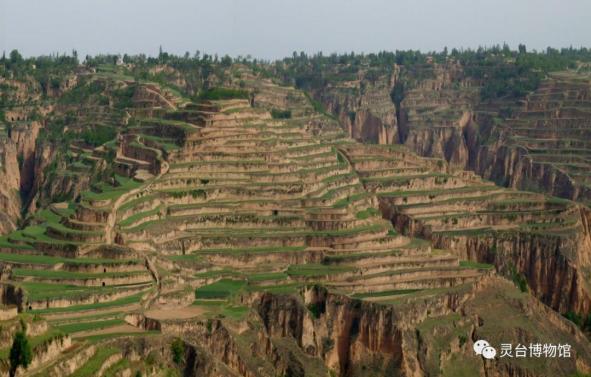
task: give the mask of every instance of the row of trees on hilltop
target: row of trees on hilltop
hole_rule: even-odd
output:
[[[583,48],[566,48],[560,49],[548,48],[543,51],[528,51],[525,45],[519,45],[518,50],[511,50],[508,44],[472,49],[456,49],[425,53],[413,50],[364,54],[349,53],[325,55],[321,53],[310,55],[300,52],[274,63],[273,70],[284,82],[305,90],[315,90],[340,81],[351,81],[357,79],[362,71],[364,80],[374,80],[385,74],[391,73],[395,64],[413,73],[413,78],[420,80],[431,77],[428,73],[432,70],[432,64],[445,64],[450,61],[456,62],[462,66],[467,76],[474,78],[482,83],[481,98],[485,100],[507,97],[518,98],[535,89],[547,73],[575,67],[578,61],[591,61],[591,49]]]
[[[160,50],[157,56],[137,55],[108,55],[86,56],[84,64],[90,67],[113,65],[121,61],[133,69],[131,73],[137,80],[149,80],[164,83],[172,81],[166,72],[153,72],[150,68],[160,65],[167,65],[180,72],[187,85],[181,89],[188,95],[197,95],[199,91],[209,89],[208,78],[213,76],[223,83],[227,78],[227,68],[237,63],[247,65],[258,73],[277,77],[284,82],[309,91],[319,89],[338,82],[355,80],[361,77],[366,81],[375,81],[391,73],[395,65],[404,67],[420,80],[430,77],[420,72],[428,72],[433,64],[445,64],[451,60],[462,65],[466,75],[480,81],[482,85],[482,98],[486,100],[507,97],[517,98],[534,89],[547,73],[574,67],[577,61],[591,61],[591,50],[586,48],[547,49],[543,51],[528,51],[525,45],[520,45],[516,51],[505,44],[473,49],[446,49],[427,53],[416,50],[398,50],[394,52],[383,51],[369,54],[347,53],[326,55],[322,53],[311,54],[293,52],[292,56],[271,63],[251,58],[250,56],[233,58],[227,55],[221,57],[197,51],[193,54],[176,55]],[[0,60],[0,76],[18,78],[28,75],[33,77],[45,88],[58,86],[63,75],[73,71],[79,63],[77,52],[24,59],[16,49],[8,54],[4,54]]]
[[[155,71],[151,68],[159,66],[167,66],[173,68],[181,75],[186,86],[174,88],[189,96],[195,96],[201,91],[210,89],[208,78],[214,77],[221,82],[228,81],[228,68],[235,64],[242,64],[257,69],[261,61],[254,59],[250,56],[241,56],[233,58],[227,55],[220,57],[216,54],[208,54],[197,51],[193,54],[187,52],[183,55],[177,55],[166,52],[161,48],[157,56],[149,56],[145,54],[131,55],[126,54],[122,56],[113,54],[109,55],[86,56],[85,63],[88,67],[98,68],[119,63],[123,63],[129,74],[139,81],[154,81],[169,87],[175,80],[174,73],[164,70]]]
[[[32,78],[40,84],[43,93],[46,93],[49,88],[57,89],[65,76],[72,73],[79,64],[77,53],[74,49],[71,55],[65,54],[62,55],[58,54],[44,56],[25,58],[20,54],[18,50],[12,50],[9,54],[3,53],[0,63],[0,76],[9,79],[13,79],[22,80],[28,78]]]
[[[541,53],[535,52],[527,52],[523,47],[517,54],[487,55],[480,57],[469,56],[462,62],[465,68],[466,75],[482,81],[481,97],[484,101],[500,98],[519,98],[536,89],[541,81],[548,73],[558,71],[575,68],[578,61],[591,61],[591,51],[584,49],[564,49],[560,51],[550,48]]]

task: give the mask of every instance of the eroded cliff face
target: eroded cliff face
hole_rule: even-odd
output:
[[[186,376],[204,376],[213,377],[222,376],[273,377],[278,375],[299,376],[309,375],[314,376],[328,376],[328,368],[309,350],[304,350],[294,343],[288,332],[282,335],[268,332],[263,325],[259,316],[253,312],[246,319],[237,321],[223,318],[179,320],[159,320],[139,315],[126,317],[127,322],[148,330],[157,330],[169,336],[182,337],[186,345],[184,372]],[[290,306],[284,316],[305,315],[305,307]],[[255,297],[245,298],[253,305]],[[294,320],[293,325],[299,326]]]
[[[159,359],[173,361],[170,343],[183,339],[183,361],[176,367],[186,376],[202,377],[243,376],[253,377],[298,376],[319,376],[360,377],[371,376],[430,377],[467,375],[471,376],[524,377],[566,376],[591,372],[591,346],[583,333],[578,328],[528,293],[521,292],[510,282],[493,274],[484,277],[473,283],[440,290],[435,294],[429,290],[406,295],[401,293],[363,301],[331,292],[320,286],[309,286],[301,289],[299,294],[276,294],[267,292],[247,293],[237,298],[235,304],[251,309],[246,315],[239,317],[219,315],[211,318],[155,319],[147,313],[130,314],[124,320],[143,329],[160,331],[162,336],[119,340],[116,344],[123,351],[119,354],[135,363],[155,351]],[[571,358],[545,358],[538,363],[528,359],[502,358],[487,360],[474,354],[473,344],[483,338],[499,351],[501,343],[522,344],[538,343],[567,344],[572,345]]]
[[[16,145],[20,168],[20,189],[23,193],[23,196],[26,197],[33,186],[35,179],[36,144],[39,133],[42,127],[41,123],[37,121],[31,121],[17,127],[13,127],[10,135],[12,142]]]
[[[4,117],[0,121],[3,135],[0,141],[0,150],[1,158],[0,177],[3,183],[0,193],[0,234],[5,234],[14,229],[21,217],[21,212],[28,209],[35,210],[36,205],[32,198],[41,187],[44,179],[43,171],[52,161],[55,153],[48,151],[55,148],[49,146],[41,147],[37,143],[41,130],[45,127],[46,119],[54,110],[55,100],[78,84],[78,76],[73,73],[59,79],[55,78],[46,82],[39,82],[31,76],[23,76],[17,80],[0,80],[5,86],[2,90],[4,95],[16,105],[3,112]],[[42,94],[51,99],[40,103]]]
[[[452,289],[448,293],[438,296],[427,295],[414,299],[401,297],[387,303],[364,302],[330,293],[321,288],[311,288],[304,293],[301,301],[293,297],[265,294],[252,300],[270,338],[290,338],[306,353],[320,358],[337,376],[429,376],[452,375],[463,368],[476,376],[548,376],[550,371],[561,372],[590,370],[589,360],[591,349],[584,335],[573,325],[529,295],[518,291],[512,284],[500,278],[492,276],[485,278],[471,288]],[[577,357],[569,360],[552,360],[543,368],[529,363],[506,359],[487,361],[473,355],[472,344],[479,339],[486,339],[497,347],[503,342],[547,341],[568,338],[576,351]],[[519,322],[511,322],[511,318],[520,318]]]
[[[13,229],[21,216],[22,207],[29,211],[35,211],[40,201],[80,192],[82,186],[75,175],[65,176],[59,176],[54,174],[49,178],[47,168],[52,164],[58,165],[64,161],[59,162],[57,153],[56,146],[49,143],[38,143],[39,135],[43,127],[42,123],[38,121],[22,121],[11,127],[9,136],[0,141],[3,161],[2,168],[2,178],[5,185],[0,189],[6,199],[2,205],[0,212],[5,216],[4,221],[0,221],[0,231],[3,235]]]
[[[396,326],[397,316],[392,308],[382,309],[372,304],[354,300],[347,297],[331,295],[321,288],[314,288],[304,293],[304,303],[293,297],[279,297],[271,295],[262,295],[255,304],[268,332],[271,337],[291,337],[308,354],[322,358],[327,366],[341,376],[362,375],[363,371],[385,375],[394,375],[401,367],[403,353],[402,348],[402,333],[400,328]]]
[[[453,166],[465,169],[468,165],[470,157],[465,133],[467,129],[474,121],[473,110],[479,99],[479,84],[466,76],[461,65],[452,61],[443,64],[431,64],[417,67],[414,71],[403,72],[400,79],[406,83],[402,101],[399,107],[401,135],[401,141],[413,151],[421,156],[442,158],[446,160]]]
[[[464,137],[464,127],[435,127],[429,128],[409,129],[405,144],[414,152],[422,156],[436,157],[443,158],[454,166],[464,167],[467,163],[469,159],[468,149]],[[470,113],[465,113],[464,117],[470,118]]]
[[[5,139],[0,140],[0,180],[3,182],[0,186],[0,234],[5,234],[15,229],[17,222],[20,217],[20,197],[19,193],[20,185],[20,174],[17,156],[18,156],[17,145],[9,139]]]
[[[479,99],[479,84],[466,76],[460,64],[450,61],[444,64],[430,63],[410,69],[395,65],[391,73],[375,79],[369,79],[361,74],[358,80],[339,84],[330,84],[321,90],[314,91],[314,95],[331,113],[336,115],[343,126],[355,140],[364,142],[384,144],[406,144],[409,149],[422,156],[444,158],[453,165],[462,168],[468,167],[470,159],[470,151],[466,139],[467,128],[474,122],[474,109]]]
[[[396,108],[391,98],[392,89],[396,82],[399,69],[395,68],[392,74],[382,76],[376,79],[367,79],[362,73],[357,81],[348,81],[333,85],[320,91],[315,92],[314,96],[326,107],[327,111],[335,115],[351,137],[358,141],[383,144],[399,143],[399,133],[396,115]]]
[[[528,234],[519,234],[511,237],[489,237],[467,238],[463,240],[454,240],[442,237],[437,237],[436,244],[455,246],[464,242],[467,259],[485,261],[496,265],[498,269],[508,276],[512,275],[513,268],[526,277],[529,289],[541,300],[559,312],[564,313],[571,311],[579,313],[589,313],[591,300],[588,288],[587,277],[584,272],[589,265],[579,265],[559,251],[568,248],[577,250],[577,245],[564,245],[575,241],[561,239],[557,237],[547,237]],[[583,250],[578,253],[589,253]]]
[[[27,158],[23,159],[23,163],[26,168],[21,170],[22,179],[20,188],[22,195],[25,200],[23,204],[29,212],[34,212],[39,208],[47,205],[53,202],[62,201],[66,198],[75,198],[79,196],[81,192],[88,188],[92,177],[87,174],[68,174],[67,162],[59,148],[48,142],[41,141],[35,144],[34,150]]]

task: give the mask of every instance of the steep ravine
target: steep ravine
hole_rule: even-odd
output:
[[[0,139],[0,178],[3,183],[0,193],[0,234],[5,234],[16,228],[21,220],[25,218],[27,213],[34,212],[37,208],[38,199],[61,197],[66,193],[70,192],[74,175],[48,180],[46,168],[53,163],[58,163],[55,143],[42,142],[40,136],[55,108],[55,102],[49,102],[32,107],[29,103],[17,106],[13,109],[4,112],[4,119],[0,119],[0,124],[4,124],[5,135]],[[73,73],[62,78],[57,87],[43,87],[29,77],[27,84],[17,81],[12,84],[18,87],[17,103],[35,98],[43,91],[45,95],[55,100],[76,86],[78,82],[78,76]],[[60,158],[60,163],[65,164],[64,158]]]
[[[10,137],[12,141],[16,146],[20,164],[19,168],[20,172],[20,187],[21,195],[26,199],[34,184],[35,178],[36,146],[38,137],[41,129],[43,126],[39,121],[34,121],[20,127],[16,127],[11,130]]]

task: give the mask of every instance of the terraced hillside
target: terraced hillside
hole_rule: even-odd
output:
[[[589,177],[590,123],[590,97],[591,79],[588,74],[569,72],[561,72],[552,75],[540,85],[538,89],[527,97],[512,117],[498,126],[497,137],[492,144],[482,147],[478,156],[477,169],[485,175],[504,182],[512,187],[549,192],[554,195],[580,201],[587,204],[591,203],[591,189]]]
[[[272,283],[275,289],[284,286],[295,291],[297,287],[310,282],[324,281],[329,286],[354,295],[374,291],[441,287],[472,280],[482,274],[479,270],[460,266],[457,259],[445,254],[433,254],[428,244],[397,235],[389,222],[382,219],[377,210],[375,197],[366,194],[351,167],[335,147],[306,131],[305,124],[319,118],[309,108],[294,108],[290,120],[274,120],[263,108],[251,108],[246,100],[230,100],[199,105],[194,113],[184,110],[166,115],[193,123],[170,123],[166,120],[145,122],[140,121],[140,132],[163,137],[172,132],[183,132],[184,145],[169,156],[169,169],[150,184],[149,189],[135,195],[128,195],[119,207],[114,239],[118,242],[159,256],[168,255],[170,260],[202,272],[183,277],[195,286],[224,277],[241,277],[256,289]],[[289,95],[304,98],[300,93],[276,87],[274,96]],[[164,277],[161,285],[174,287],[177,277]],[[326,132],[325,137],[340,132],[333,123],[334,132]]]
[[[460,168],[473,170],[484,177],[504,186],[550,194],[589,204],[589,194],[586,159],[589,117],[588,99],[589,95],[589,75],[586,71],[573,69],[548,73],[534,91],[520,98],[509,96],[484,100],[482,96],[487,84],[487,78],[493,68],[487,66],[480,68],[485,72],[478,79],[472,76],[470,65],[449,61],[444,64],[431,63],[414,65],[401,70],[396,79],[403,88],[396,109],[398,115],[399,143],[408,146],[410,150],[422,156],[441,158]]]
[[[1,238],[3,303],[17,306],[19,311],[44,317],[61,336],[67,338],[67,344],[61,348],[48,345],[49,358],[42,361],[45,372],[51,375],[64,375],[78,369],[86,375],[99,367],[106,368],[123,358],[123,350],[113,345],[109,346],[108,353],[93,345],[94,339],[100,340],[109,334],[146,333],[124,322],[125,313],[141,309],[155,294],[156,273],[145,256],[126,246],[114,244],[112,237],[112,229],[119,204],[126,196],[146,185],[158,174],[166,150],[151,148],[134,138],[133,124],[128,124],[130,113],[107,106],[86,108],[82,105],[74,112],[60,109],[56,114],[67,112],[69,118],[75,125],[68,128],[67,133],[80,132],[81,137],[65,138],[69,143],[66,161],[55,161],[49,165],[50,173],[46,176],[60,192],[70,192],[77,197],[75,201],[54,203],[38,211],[28,220],[29,226]],[[103,88],[113,86],[118,90],[141,92],[143,87],[134,88],[129,82],[117,81],[97,75],[82,84],[86,88],[74,88],[76,92],[88,91],[89,86]],[[96,181],[97,166],[108,166],[102,180]],[[138,159],[137,151],[148,150],[147,161]],[[154,112],[160,109],[161,104],[155,100],[150,104]],[[139,97],[131,103],[133,107],[145,107],[145,100],[141,106]],[[59,106],[72,109],[72,104],[63,99]],[[119,134],[118,140],[109,140]]]
[[[544,302],[563,313],[570,311],[585,312],[589,310],[589,267],[587,257],[589,250],[589,209],[564,199],[548,197],[538,194],[502,188],[482,179],[471,172],[450,172],[441,160],[418,159],[401,146],[369,146],[351,145],[342,150],[351,160],[367,190],[376,194],[385,217],[391,218],[397,230],[409,235],[424,237],[433,241],[434,246],[453,250],[464,259],[495,264],[506,275],[518,280],[520,274],[524,274],[531,290]]]
[[[589,78],[587,56],[577,60],[565,50],[559,52],[551,49],[544,53],[518,53],[493,47],[491,51],[468,51],[464,53],[418,55],[414,52],[384,53],[366,56],[297,57],[285,59],[274,67],[286,82],[293,82],[306,90],[337,118],[349,135],[358,141],[383,144],[403,144],[418,155],[444,159],[457,168],[474,171],[500,185],[519,189],[545,193],[589,204],[589,190],[587,158]]]
[[[446,161],[421,159],[402,148],[361,145],[350,139],[338,123],[302,92],[261,77],[246,66],[235,65],[230,73],[240,83],[230,88],[214,88],[192,101],[159,84],[136,82],[118,72],[87,74],[130,93],[125,108],[113,110],[115,138],[99,145],[79,144],[74,157],[90,156],[109,169],[71,202],[57,202],[42,208],[21,228],[0,239],[2,304],[16,306],[21,314],[2,322],[12,329],[7,339],[20,328],[33,329],[17,322],[19,318],[45,324],[60,337],[60,347],[36,340],[37,333],[28,334],[32,344],[44,344],[50,356],[18,372],[26,375],[55,376],[125,375],[256,376],[297,375],[301,376],[480,375],[494,366],[499,376],[562,374],[591,371],[591,346],[581,330],[530,295],[496,274],[493,261],[501,272],[511,267],[506,258],[493,259],[461,245],[452,235],[505,234],[507,259],[529,250],[509,247],[523,241],[513,231],[535,240],[536,233],[557,234],[556,254],[566,264],[564,278],[572,277],[573,293],[564,298],[554,293],[558,285],[541,275],[539,281],[549,292],[530,284],[534,293],[560,311],[589,312],[586,286],[579,285],[583,275],[582,252],[572,246],[588,230],[577,206],[570,202],[502,189],[468,174],[450,173]],[[572,345],[574,356],[540,365],[509,359],[489,361],[473,356],[472,343],[484,336],[496,345],[518,336],[521,342],[562,341]],[[517,273],[525,270],[526,261],[514,263]],[[493,204],[475,199],[490,196]]]

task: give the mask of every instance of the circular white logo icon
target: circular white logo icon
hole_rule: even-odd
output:
[[[497,353],[495,348],[489,346],[482,349],[482,356],[486,359],[494,359]]]
[[[475,342],[473,346],[474,351],[477,355],[481,355],[484,348],[489,347],[490,347],[490,344],[485,340],[479,340]]]

